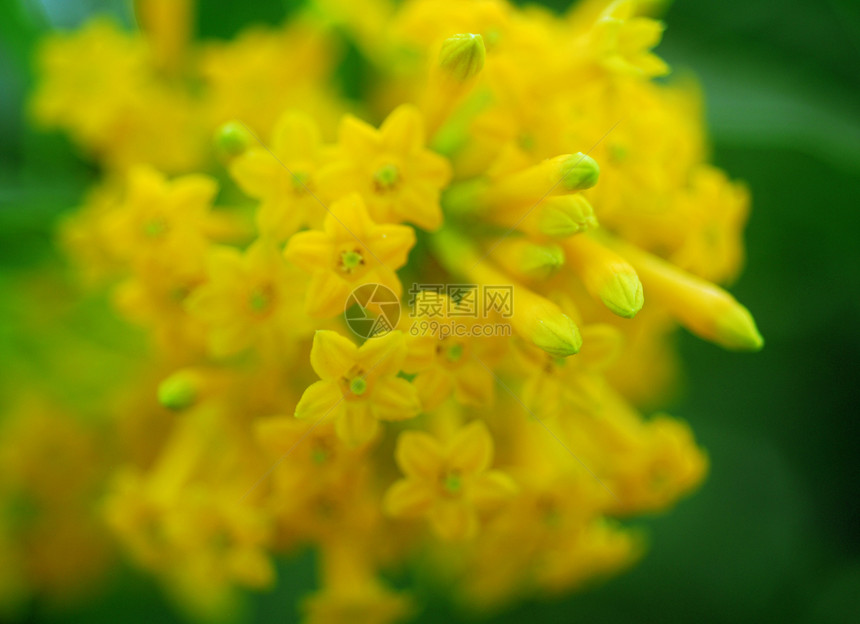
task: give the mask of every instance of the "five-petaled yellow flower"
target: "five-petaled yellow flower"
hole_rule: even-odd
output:
[[[350,292],[361,285],[376,283],[388,287],[399,296],[401,292],[401,285],[394,271],[406,262],[407,256],[415,241],[413,228],[400,225],[378,225],[370,218],[360,196],[355,193],[331,205],[323,231],[313,230],[299,233],[291,237],[285,251],[286,258],[312,275],[305,301],[305,308],[311,316],[323,318],[341,314]]]
[[[210,206],[217,192],[217,185],[211,177],[200,175],[187,175],[168,181],[162,174],[148,167],[142,166],[131,170],[128,177],[128,189],[123,203],[113,212],[109,214],[104,225],[106,237],[117,257],[131,262],[162,256],[198,256],[205,252],[207,243],[205,231],[208,220]]]
[[[291,337],[300,335],[303,323],[293,304],[301,288],[303,274],[288,264],[273,245],[265,241],[258,241],[244,252],[228,247],[217,247],[209,254],[209,281],[193,292],[186,305],[189,312],[207,327],[207,342],[209,350],[214,357],[227,357],[255,344],[261,349],[274,348],[287,349]]]
[[[413,380],[426,410],[434,409],[453,393],[458,402],[473,406],[485,406],[492,403],[495,380],[485,359],[491,357],[495,344],[494,338],[480,334],[481,326],[478,319],[468,317],[468,306],[454,301],[446,295],[426,289],[416,296],[413,311],[416,317],[412,322],[408,339],[408,354],[405,372],[416,374]]]
[[[398,376],[406,354],[405,338],[401,331],[393,331],[381,337],[369,339],[360,347],[337,333],[329,330],[320,330],[315,333],[310,359],[311,366],[321,379],[307,388],[298,403],[295,413],[296,418],[318,420],[326,418],[334,420],[338,436],[349,445],[355,446],[370,442],[378,433],[380,420],[391,421],[405,420],[416,416],[421,408],[416,390],[412,384]]]
[[[451,167],[446,159],[424,147],[425,140],[422,116],[412,105],[401,105],[390,114],[379,130],[348,114],[342,120],[339,131],[338,155],[332,163],[321,170],[318,177],[320,187],[335,195],[339,195],[352,191],[360,192],[367,199],[369,212],[377,222],[398,222],[407,221],[429,230],[436,230],[442,223],[442,214],[439,202],[440,191],[447,185],[451,177]]]
[[[489,469],[493,458],[493,439],[482,421],[475,421],[460,430],[445,444],[429,434],[417,431],[406,431],[399,436],[395,457],[406,478],[394,483],[386,493],[384,504],[386,511],[396,517],[428,517],[435,533],[442,539],[451,540],[467,539],[476,535],[479,524],[479,512],[497,506],[515,494],[517,487],[513,480],[503,472]]]
[[[325,151],[322,146],[318,128],[311,118],[304,114],[292,112],[284,115],[279,121],[273,133],[270,147],[271,152],[259,146],[248,149],[230,164],[230,173],[245,193],[260,201],[257,217],[257,225],[261,236],[269,237],[278,242],[285,240],[302,226],[321,227],[326,213],[323,205],[317,194],[321,192],[314,177],[324,157]]]

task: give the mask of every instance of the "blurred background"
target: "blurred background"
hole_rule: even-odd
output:
[[[860,622],[860,454],[857,450],[857,420],[860,415],[860,133],[860,3],[855,1],[675,0],[664,16],[668,28],[657,52],[679,73],[693,69],[705,91],[714,163],[752,188],[753,210],[746,236],[748,255],[746,271],[731,291],[751,309],[767,342],[763,352],[752,355],[732,354],[684,334],[678,339],[686,369],[682,392],[667,409],[688,420],[711,459],[711,473],[703,488],[667,515],[643,520],[651,540],[650,552],[633,571],[563,601],[526,603],[494,619],[499,622],[599,621],[603,624],[635,622]],[[41,267],[62,265],[53,243],[53,227],[63,211],[74,207],[97,173],[62,136],[41,134],[27,127],[23,106],[33,82],[30,58],[39,35],[50,28],[75,28],[96,12],[106,12],[128,22],[131,9],[126,1],[4,0],[0,3],[0,378],[13,376],[8,355],[39,351],[39,336],[21,337],[12,328],[19,277]],[[152,580],[123,568],[100,591],[61,607],[34,602],[21,613],[23,622],[167,622],[179,620]],[[239,3],[200,0],[197,31],[205,38],[229,37],[253,22],[278,23],[291,9],[292,3],[276,0],[244,0]],[[281,564],[277,589],[253,599],[249,613],[254,622],[287,622],[294,617],[291,604],[313,588],[312,560],[309,553]],[[422,596],[427,606],[418,622],[451,622],[460,617],[433,596]],[[545,3],[560,10],[570,3],[559,0]]]

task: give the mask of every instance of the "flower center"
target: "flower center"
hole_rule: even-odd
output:
[[[313,464],[320,465],[326,462],[332,454],[332,450],[328,444],[322,439],[318,439],[313,445],[310,453],[310,457]]]
[[[454,363],[459,361],[463,357],[464,348],[462,344],[458,343],[453,345],[447,350],[446,357],[449,362]]]
[[[367,384],[366,380],[362,377],[355,377],[350,381],[349,386],[350,392],[358,396],[362,395],[366,392],[367,388]]]
[[[274,297],[273,288],[268,284],[264,284],[252,290],[249,296],[248,304],[254,313],[261,314],[270,309]]]
[[[361,252],[357,250],[348,250],[342,252],[340,258],[340,268],[344,273],[351,274],[366,263]]]
[[[308,173],[300,171],[296,171],[290,176],[294,193],[295,195],[302,195],[308,191],[308,184],[311,176]]]
[[[442,487],[445,492],[450,495],[456,495],[460,493],[463,485],[461,476],[455,472],[448,472],[442,479]]]
[[[368,373],[358,365],[354,365],[339,381],[339,386],[344,399],[348,401],[361,399],[370,390],[371,382],[367,379]]]
[[[379,168],[375,173],[373,178],[375,190],[378,192],[384,192],[392,190],[397,184],[400,178],[399,171],[396,165],[390,164],[386,164]]]
[[[449,367],[453,367],[461,362],[466,352],[466,345],[459,341],[455,342],[449,342],[447,338],[439,342],[436,347],[436,353],[440,363]]]
[[[153,239],[162,237],[167,232],[168,228],[166,220],[162,217],[154,217],[144,223],[142,229],[145,236]]]

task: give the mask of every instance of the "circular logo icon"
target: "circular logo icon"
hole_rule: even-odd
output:
[[[384,335],[396,328],[400,318],[401,310],[399,298],[391,289],[381,284],[369,283],[358,287],[351,292],[345,303],[344,317],[348,326],[356,335],[367,339]]]

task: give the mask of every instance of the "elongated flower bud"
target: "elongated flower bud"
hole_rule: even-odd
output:
[[[657,257],[632,246],[616,243],[616,247],[636,268],[651,296],[662,303],[679,322],[696,335],[732,350],[757,351],[763,347],[764,341],[749,311],[722,288],[686,272]]]
[[[548,195],[559,195],[593,187],[597,182],[599,175],[599,167],[593,159],[582,153],[557,156],[513,174],[502,178],[488,188],[481,198],[481,202],[492,208],[505,208],[527,206],[538,202]]]
[[[598,223],[591,205],[586,198],[579,194],[551,197],[544,200],[534,209],[533,214],[523,220],[521,229],[529,233],[555,237],[568,237],[597,227]]]
[[[456,144],[451,135],[452,128],[447,125],[456,114],[476,83],[476,78],[483,68],[486,54],[483,39],[480,34],[457,34],[445,40],[441,47],[438,60],[430,69],[430,75],[424,96],[422,108],[426,116],[426,126],[430,137],[435,137],[444,144]],[[436,137],[437,131],[440,131],[440,136]]]
[[[643,288],[635,269],[622,257],[587,236],[577,236],[565,240],[563,244],[571,267],[584,284],[586,289],[593,297],[602,301],[605,306],[615,314],[624,318],[631,318],[637,314],[644,304]]]
[[[509,237],[501,241],[492,248],[490,257],[509,273],[522,279],[544,279],[550,276],[564,264],[565,258],[562,248],[555,243],[541,244],[530,241],[524,238],[513,238]]]

